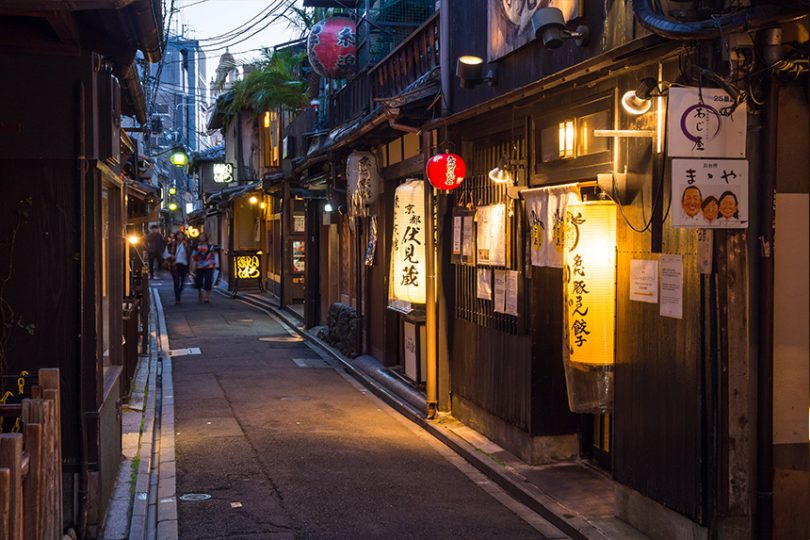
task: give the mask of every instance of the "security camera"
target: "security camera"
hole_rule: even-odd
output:
[[[556,49],[561,47],[564,39],[573,38],[576,44],[581,47],[587,45],[589,38],[589,27],[582,25],[578,26],[574,31],[567,30],[565,26],[565,20],[562,12],[559,8],[551,7],[539,8],[531,17],[531,21],[534,33],[535,39],[541,39],[544,47],[551,49]]]

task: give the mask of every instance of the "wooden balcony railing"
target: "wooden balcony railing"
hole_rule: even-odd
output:
[[[370,69],[361,71],[342,88],[334,94],[331,100],[330,126],[337,126],[355,119],[372,109],[374,99],[393,97],[399,94],[402,90],[435,67],[439,65],[439,13],[436,12],[384,58]]]
[[[340,125],[352,120],[368,111],[371,105],[371,99],[370,86],[368,83],[368,74],[366,70],[362,70],[346,83],[345,86],[335,93],[332,99],[333,107],[332,125]]]
[[[437,11],[418,28],[405,40],[375,66],[369,70],[368,75],[371,85],[373,98],[386,98],[395,96],[410,84],[439,64],[439,12]]]

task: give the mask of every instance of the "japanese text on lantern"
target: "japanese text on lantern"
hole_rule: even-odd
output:
[[[393,266],[391,284],[393,298],[414,303],[425,303],[425,281],[424,182],[420,180],[411,180],[398,187],[395,193],[393,236],[392,240],[393,254],[392,264]]]
[[[570,204],[566,215],[565,246],[565,295],[567,350],[569,361],[595,365],[613,364],[614,359],[615,305],[615,279],[616,205],[608,202]]]

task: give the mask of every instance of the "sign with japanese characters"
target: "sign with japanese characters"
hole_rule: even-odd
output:
[[[566,216],[564,286],[565,292],[564,305],[567,358],[570,362],[594,365],[608,365],[614,363],[615,323],[616,237],[616,205],[611,202],[591,202],[569,204]]]
[[[530,240],[530,251],[531,265],[536,266],[563,268],[563,251],[566,209],[569,202],[578,200],[575,191],[576,185],[568,185],[537,188],[523,191],[521,195],[526,200],[526,210]]]
[[[501,266],[506,266],[507,225],[506,204],[501,204],[478,207],[476,212],[477,226],[477,261],[478,265]]]
[[[712,159],[672,159],[672,222],[674,227],[689,228],[748,228],[748,160]]]
[[[375,155],[371,152],[353,151],[347,159],[346,171],[348,183],[348,197],[350,205],[350,215],[362,216],[367,215],[367,206],[374,203],[378,198],[380,190],[380,173]]]
[[[667,121],[667,149],[669,157],[740,158],[745,158],[747,119],[747,107],[743,102],[731,112],[732,99],[724,90],[718,89],[674,86],[669,89]]]
[[[394,197],[394,220],[392,236],[392,255],[391,298],[417,304],[425,303],[426,288],[425,263],[425,225],[424,180],[409,180],[397,187]]]
[[[234,182],[233,165],[230,163],[213,163],[212,166],[213,179],[214,183],[222,184],[226,184]]]

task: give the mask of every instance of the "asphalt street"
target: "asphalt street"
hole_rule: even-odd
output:
[[[215,293],[210,305],[196,302],[196,290],[186,289],[183,304],[175,305],[168,278],[158,283],[164,308],[172,351],[199,347],[201,354],[173,355],[179,531],[181,539],[278,539],[297,538],[332,539],[490,539],[545,538],[547,524],[502,493],[455,454],[388,407],[299,338],[290,334],[275,317]]]

